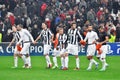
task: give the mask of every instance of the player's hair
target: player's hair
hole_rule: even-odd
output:
[[[11,27],[17,27],[15,24]]]
[[[76,24],[75,20],[74,22],[72,22],[71,26],[73,26],[73,24]]]
[[[56,30],[57,34],[59,31],[59,27],[57,27]]]
[[[45,24],[48,29],[48,26],[46,22],[44,22],[41,24]]]
[[[59,30],[63,30],[63,27],[59,27]]]
[[[94,27],[92,26],[94,25],[89,24],[85,26],[88,28],[90,26]]]
[[[23,25],[21,24],[16,25],[20,27],[23,28]]]
[[[104,27],[103,26],[99,26],[98,30],[99,29],[104,29]]]

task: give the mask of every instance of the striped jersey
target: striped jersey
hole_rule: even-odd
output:
[[[53,34],[52,33],[49,29],[43,30],[45,29],[43,29],[40,34],[39,36],[43,38],[43,42],[44,44],[51,45],[51,41],[50,41],[52,37]]]
[[[68,31],[68,43],[76,45],[78,45],[78,39],[80,38],[82,41],[83,39],[81,35],[80,32],[77,28],[73,29],[71,27]]]
[[[65,34],[60,35],[59,33],[58,40],[58,48],[62,49],[66,47],[67,35]]]
[[[20,39],[21,37],[19,32],[18,31],[14,33],[14,37],[16,44]]]

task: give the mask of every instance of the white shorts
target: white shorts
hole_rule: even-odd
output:
[[[66,53],[69,53],[73,55],[78,55],[78,45],[68,44],[67,48],[66,49]]]
[[[29,51],[30,43],[25,43],[24,42],[23,47],[20,53],[21,54],[29,54]]]
[[[44,50],[43,55],[49,54],[51,47],[51,45],[44,45]]]
[[[108,45],[102,45],[102,47],[100,48],[102,51],[102,53],[101,54],[97,54],[97,57],[104,58],[106,58],[106,54],[108,53]]]
[[[65,49],[59,50],[54,49],[53,54],[51,55],[56,56],[60,56],[64,54],[65,54],[66,50]]]
[[[95,54],[96,49],[96,45],[94,44],[90,45],[88,45],[87,48],[87,56],[94,56]]]

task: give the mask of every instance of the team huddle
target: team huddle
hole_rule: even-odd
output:
[[[90,25],[87,26],[87,30],[88,30],[86,34],[84,40],[83,37],[80,31],[77,27],[76,23],[74,21],[71,25],[71,28],[67,30],[69,31],[66,33],[65,34],[64,29],[61,25],[57,30],[57,33],[55,37],[50,30],[47,27],[46,23],[42,23],[42,30],[37,38],[34,40],[32,36],[28,30],[22,28],[22,25],[13,26],[12,29],[14,33],[14,37],[10,44],[7,46],[10,47],[14,41],[15,43],[16,41],[16,45],[14,53],[14,67],[12,68],[17,68],[18,66],[18,57],[22,58],[22,59],[24,63],[23,68],[31,68],[31,60],[29,52],[29,48],[31,43],[33,44],[37,44],[38,43],[37,41],[42,38],[44,46],[43,45],[44,49],[43,54],[45,57],[46,62],[48,70],[50,68],[54,69],[58,68],[57,56],[58,57],[60,57],[61,61],[61,65],[60,69],[63,70],[68,70],[69,66],[69,54],[75,56],[76,62],[76,66],[74,70],[79,70],[80,68],[80,63],[78,47],[81,46],[81,48],[87,47],[86,53],[87,55],[87,59],[89,60],[89,64],[87,70],[91,70],[92,69],[92,65],[95,64],[96,67],[95,68],[97,69],[99,65],[99,63],[98,62],[94,60],[93,55],[94,57],[97,50],[97,55],[96,55],[98,59],[102,62],[102,69],[101,67],[100,71],[105,71],[108,65],[106,61],[106,55],[108,51],[106,42],[107,43],[109,39],[109,38],[105,31],[104,33],[104,28],[102,27],[99,28],[99,36],[94,30],[93,32],[93,27]],[[53,58],[53,64],[55,65],[52,65],[52,63],[50,59],[49,52],[50,54],[50,49],[52,48],[52,44],[54,44],[54,49],[52,54]]]

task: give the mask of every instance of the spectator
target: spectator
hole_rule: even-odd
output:
[[[23,4],[22,2],[21,7],[21,12],[22,16],[25,15],[27,15],[27,8],[24,2]]]
[[[114,24],[110,23],[108,26],[108,31],[107,32],[109,36],[111,33],[111,31],[116,31],[116,26],[115,28]]]
[[[19,4],[18,3],[14,9],[14,14],[17,18],[17,16],[21,16],[22,15],[21,10],[22,10]]]
[[[91,23],[95,22],[96,16],[95,11],[94,13],[93,9],[90,9],[87,14],[87,20],[91,22]]]
[[[45,3],[43,3],[40,10],[41,10],[40,16],[41,15],[43,18],[46,8],[47,10],[47,4]]]
[[[31,33],[34,39],[36,39],[38,37],[40,30],[41,29],[39,29],[37,24],[35,24],[33,28]]]
[[[60,23],[61,19],[58,15],[55,20],[55,25],[58,25]]]
[[[47,19],[46,17],[45,22],[50,30],[51,27],[51,21],[48,17]]]
[[[23,22],[21,16],[17,16],[15,20],[15,24],[18,25],[19,24],[23,24]]]
[[[7,34],[5,34],[3,38],[3,42],[8,42],[12,41],[13,37],[12,30],[10,29],[8,29]]]
[[[38,17],[39,15],[39,5],[37,1],[31,2],[32,1],[28,2],[27,9],[28,16],[31,18],[33,18],[33,17],[35,13]]]
[[[116,39],[116,34],[114,30],[113,29],[110,33],[109,43],[110,41],[110,43],[114,43]]]
[[[40,18],[36,15],[35,14],[32,20],[31,19],[32,23],[31,21],[31,26],[35,26],[33,25],[37,24],[41,30],[41,25],[42,21],[41,23],[41,18]]]
[[[24,28],[27,28],[27,30],[29,26],[30,28],[31,23],[31,19],[26,15],[25,14],[22,18],[22,20]]]
[[[4,22],[5,26],[6,24],[7,29],[11,29],[12,26],[8,17],[7,17]]]
[[[7,10],[5,5],[2,5],[1,16],[2,16],[2,20],[4,20],[7,14]]]
[[[119,22],[120,21],[118,17],[116,17],[116,21],[115,19],[113,23],[116,27]]]
[[[0,22],[0,32],[3,34],[1,35],[5,35],[7,32],[7,28],[5,24],[1,21]],[[3,38],[2,39],[5,37],[3,36],[2,36]]]
[[[116,14],[117,14],[119,9],[119,5],[118,0],[114,0],[116,1],[113,1],[113,13]]]
[[[82,9],[80,8],[85,7],[85,10],[87,8],[87,4],[85,0],[81,0],[79,4],[79,9]]]
[[[101,22],[102,18],[104,11],[103,13],[103,8],[100,8],[98,12],[97,13],[97,17],[99,24]]]
[[[116,41],[119,42],[120,42],[120,23],[118,23],[116,27]]]
[[[31,33],[33,29],[33,33],[34,32],[34,25],[37,25],[38,28],[35,28],[36,29],[41,29],[41,24],[42,22],[46,22],[48,26],[53,33],[56,34],[56,28],[62,25],[65,29],[65,31],[67,31],[71,24],[71,22],[76,21],[77,25],[77,27],[81,28],[81,31],[83,31],[84,27],[89,24],[92,24],[96,32],[98,32],[98,26],[100,26],[104,27],[107,33],[111,35],[111,31],[115,30],[116,26],[118,29],[116,33],[116,38],[119,38],[119,29],[118,25],[120,21],[120,17],[118,13],[118,9],[120,9],[118,2],[118,0],[0,0],[0,20],[3,20],[1,21],[0,22],[0,30],[2,34],[2,35],[6,34],[7,30],[11,28],[12,25],[16,24],[16,25],[20,24],[24,25],[24,28],[26,28],[30,29]],[[10,14],[8,18],[8,13],[13,13],[12,16]],[[113,8],[113,13],[115,13],[115,15],[111,13]],[[47,20],[48,19],[50,20]],[[118,40],[119,42],[119,39]]]
[[[9,12],[8,12],[6,17],[8,17],[12,26],[15,24],[15,17],[13,13]]]

